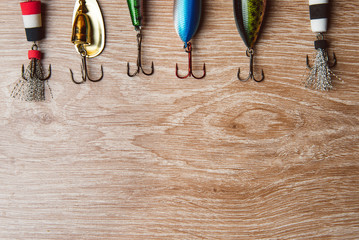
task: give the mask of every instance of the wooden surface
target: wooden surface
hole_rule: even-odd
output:
[[[12,84],[20,77],[21,65],[28,63],[27,52],[31,45],[26,40],[18,1],[0,1],[1,62],[0,106],[0,239],[276,239],[359,239],[359,81],[359,32],[358,1],[332,1],[332,22],[327,36],[339,62],[334,70],[343,80],[335,82],[335,90],[328,92],[316,92],[303,87],[306,53],[312,57],[314,34],[310,31],[307,0],[274,0],[270,2],[262,35],[256,46],[256,75],[263,68],[267,78],[263,83],[239,82],[236,78],[237,68],[241,67],[244,76],[248,71],[248,60],[233,19],[231,0],[203,1],[203,22],[193,42],[194,65],[197,75],[204,61],[207,65],[208,75],[204,80],[189,79],[181,80],[174,77],[175,63],[179,63],[181,71],[186,70],[187,58],[172,23],[172,1],[157,0],[147,1],[143,45],[143,59],[146,67],[153,59],[156,73],[150,77],[142,75],[130,79],[126,74],[126,62],[135,63],[137,50],[135,36],[125,1],[100,0],[107,28],[106,50],[97,58],[89,60],[93,75],[97,74],[101,63],[104,67],[105,77],[102,82],[76,85],[70,81],[69,66],[73,69],[78,80],[80,68],[80,58],[70,41],[71,21],[74,1],[59,1],[43,0],[46,5],[46,39],[39,44],[45,54],[44,65],[52,63],[53,73],[50,83],[54,97],[43,103],[30,103],[14,100],[9,97]]]

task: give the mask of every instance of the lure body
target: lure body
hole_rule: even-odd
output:
[[[310,16],[311,26],[312,32],[317,33],[322,33],[327,31],[328,20],[329,10],[329,1],[327,0],[309,0],[309,6]]]
[[[127,2],[131,18],[133,26],[137,29],[139,29],[141,26],[141,18],[142,20],[141,13],[141,0],[127,0]]]
[[[39,1],[32,1],[28,2],[21,2],[20,4],[22,12],[23,20],[27,38],[28,41],[39,41],[43,39],[44,37],[42,25],[41,12],[41,2]]]
[[[185,47],[187,47],[187,44],[192,38],[195,34],[198,28],[200,22],[201,14],[201,10],[202,0],[174,0],[174,7],[173,11],[174,17],[174,23],[176,31],[180,38],[185,43]]]
[[[265,12],[266,6],[266,0],[233,0],[234,11],[234,15],[237,27],[241,37],[247,48],[252,49],[254,46],[259,34],[262,24]]]
[[[101,10],[97,1],[98,0],[76,0],[74,8],[73,16],[72,21],[72,30],[71,41],[74,45],[77,52],[82,54],[83,47],[86,51],[88,58],[93,58],[101,54],[104,49],[105,45],[106,35],[105,26]]]
[[[92,43],[92,31],[91,22],[88,15],[86,14],[88,11],[86,7],[86,6],[81,4],[75,17],[72,32],[71,42],[79,48],[79,45],[91,45]]]

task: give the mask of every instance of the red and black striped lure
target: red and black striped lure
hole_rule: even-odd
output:
[[[48,84],[47,80],[51,77],[51,64],[49,67],[48,73],[49,74],[45,75],[40,61],[41,59],[41,53],[38,49],[36,42],[42,40],[44,36],[42,25],[41,14],[41,1],[29,1],[20,3],[23,19],[27,40],[34,43],[32,47],[28,52],[28,58],[31,59],[26,71],[23,64],[22,68],[22,73],[21,77],[16,84],[11,94],[12,97],[21,99],[27,101],[45,101],[45,82]]]

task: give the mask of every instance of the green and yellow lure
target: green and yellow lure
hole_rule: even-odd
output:
[[[239,78],[240,70],[238,72],[238,78],[242,81],[246,81],[251,78],[256,81],[259,82],[264,80],[264,74],[262,69],[262,78],[259,80],[256,79],[253,74],[253,58],[254,52],[253,48],[258,38],[263,21],[266,7],[266,0],[233,0],[234,15],[237,27],[238,30],[243,41],[247,47],[246,55],[250,58],[250,70],[249,75],[246,79],[242,80]]]
[[[130,13],[133,26],[137,29],[136,30],[140,28],[141,26],[141,15],[140,0],[127,0],[127,2],[129,10]]]

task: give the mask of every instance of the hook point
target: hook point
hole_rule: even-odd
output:
[[[51,64],[49,64],[48,73],[48,75],[44,78],[38,78],[43,81],[44,81],[48,80],[51,76],[52,75],[52,71]]]
[[[152,60],[151,67],[151,72],[150,73],[146,73],[143,69],[142,66],[140,66],[142,73],[148,76],[152,75],[154,72],[154,64]]]
[[[261,79],[259,80],[256,79],[254,75],[252,76],[254,77],[252,77],[254,81],[258,82],[262,82],[264,79],[265,78],[263,68],[261,71]]]
[[[85,66],[86,68],[86,72],[85,70],[87,78],[87,79],[92,82],[98,82],[102,80],[104,75],[103,70],[103,65],[101,65],[101,76],[97,79],[93,79],[89,76],[88,72],[87,65]]]
[[[86,80],[87,79],[82,76],[83,81],[79,82],[75,81],[73,71],[70,69],[69,68],[72,80],[75,84],[83,84]]]
[[[330,68],[332,68],[336,66],[337,62],[336,56],[334,51],[333,53],[333,62],[330,66]]]
[[[130,65],[128,61],[127,63],[127,74],[129,77],[133,77],[136,76],[139,72],[139,66],[137,69],[132,75],[130,72]]]
[[[309,63],[309,58],[307,54],[306,56],[306,65],[309,70],[313,69],[312,68]]]
[[[206,66],[204,62],[203,69],[203,75],[200,77],[195,76],[192,72],[192,76],[196,79],[201,79],[205,77],[206,75]]]

